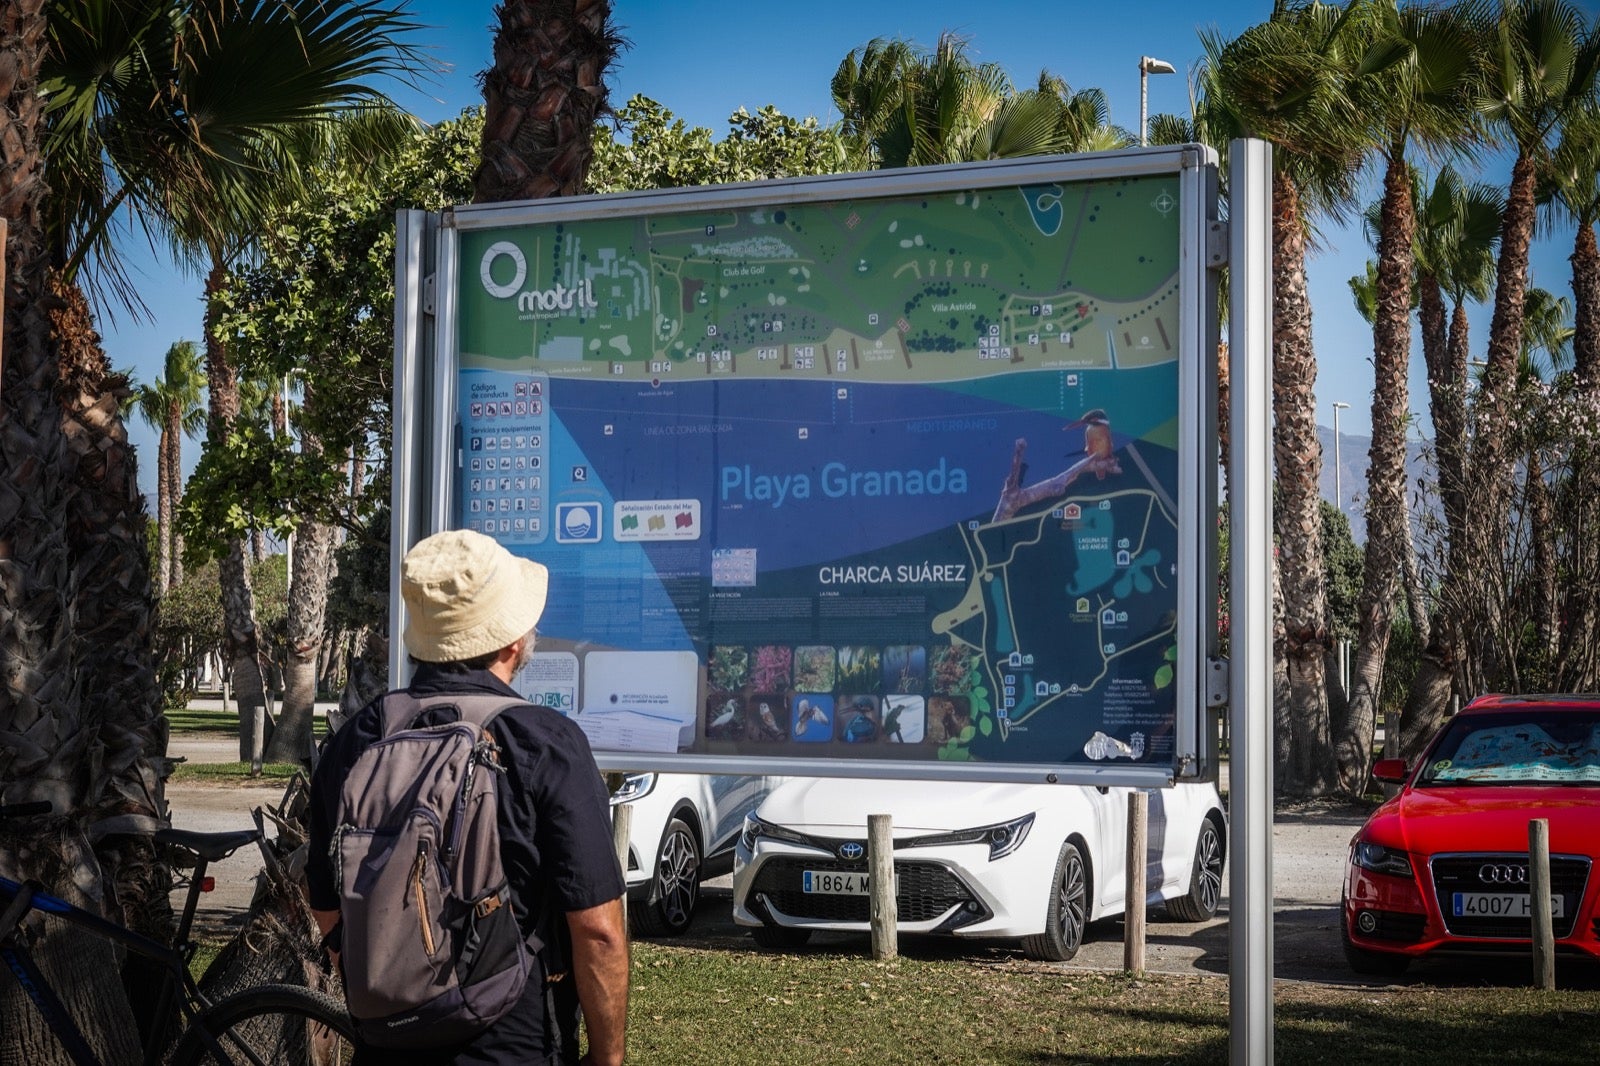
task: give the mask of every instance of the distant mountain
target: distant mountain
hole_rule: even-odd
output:
[[[1336,460],[1333,429],[1318,425],[1318,435],[1323,451],[1323,465],[1319,488],[1323,498],[1337,505],[1342,502],[1335,497],[1336,485],[1342,498],[1343,509],[1350,522],[1353,535],[1358,544],[1366,540],[1365,502],[1367,495],[1367,476],[1371,438],[1341,432]],[[1431,442],[1408,442],[1406,469],[1407,500],[1412,510],[1414,527],[1424,511],[1437,511],[1437,499],[1430,490],[1435,478],[1431,460]],[[1430,486],[1427,501],[1419,501],[1419,482]]]

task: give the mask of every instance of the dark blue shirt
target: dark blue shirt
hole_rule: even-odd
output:
[[[416,698],[455,694],[502,694],[511,705],[491,722],[488,730],[499,745],[506,776],[500,781],[498,822],[504,863],[519,920],[549,945],[532,974],[522,1000],[509,1014],[465,1046],[410,1054],[387,1051],[357,1058],[406,1066],[443,1064],[538,1063],[557,1060],[544,980],[544,969],[565,970],[566,912],[592,908],[622,896],[626,886],[612,847],[608,796],[585,735],[575,724],[550,708],[532,705],[487,670],[458,670],[433,664],[419,664],[408,692]],[[379,700],[359,711],[327,741],[311,782],[307,876],[309,902],[317,910],[338,910],[339,896],[328,848],[338,821],[339,791],[346,775],[362,752],[380,737]],[[458,718],[453,708],[445,706],[426,711],[417,725],[440,724]]]

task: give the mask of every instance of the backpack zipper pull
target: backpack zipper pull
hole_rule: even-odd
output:
[[[424,879],[427,863],[427,846],[421,843],[412,870],[412,877],[422,936],[426,953],[430,956],[436,952],[436,945],[428,914],[427,900],[424,883]]]

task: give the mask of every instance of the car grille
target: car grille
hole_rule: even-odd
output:
[[[1531,935],[1531,921],[1523,918],[1453,916],[1452,895],[1457,892],[1493,892],[1527,894],[1530,889],[1526,883],[1507,885],[1483,880],[1479,871],[1486,865],[1528,866],[1526,854],[1477,854],[1434,857],[1430,864],[1441,914],[1447,930],[1451,935],[1491,938],[1528,939]],[[1553,935],[1558,939],[1571,935],[1582,902],[1591,864],[1588,857],[1551,856],[1550,863],[1552,893],[1562,897],[1564,915],[1553,920]]]
[[[865,864],[822,859],[774,858],[763,864],[751,886],[751,892],[763,894],[780,912],[794,917],[815,920],[858,923],[870,922],[869,897],[802,892],[803,872],[807,870],[825,872],[866,872]],[[918,923],[935,920],[955,906],[972,902],[975,896],[942,864],[899,859],[895,863],[897,918],[901,922]]]

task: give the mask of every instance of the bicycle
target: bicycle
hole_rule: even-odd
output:
[[[201,992],[188,970],[196,945],[188,938],[201,893],[212,889],[214,880],[206,877],[207,866],[262,838],[260,829],[212,833],[165,828],[154,833],[155,841],[193,856],[194,866],[173,946],[161,944],[44,892],[41,883],[0,878],[0,956],[76,1066],[103,1066],[30,954],[20,924],[33,912],[64,921],[150,960],[160,969],[162,981],[156,1000],[155,1019],[169,1019],[175,1005],[184,1024],[176,1040],[168,1040],[173,1026],[159,1022],[150,1025],[142,1047],[145,1066],[215,1064],[219,1066],[340,1066],[353,1058],[354,1028],[342,1002],[322,992],[294,985],[262,985],[213,1001]],[[50,814],[49,802],[0,805],[0,820]]]

